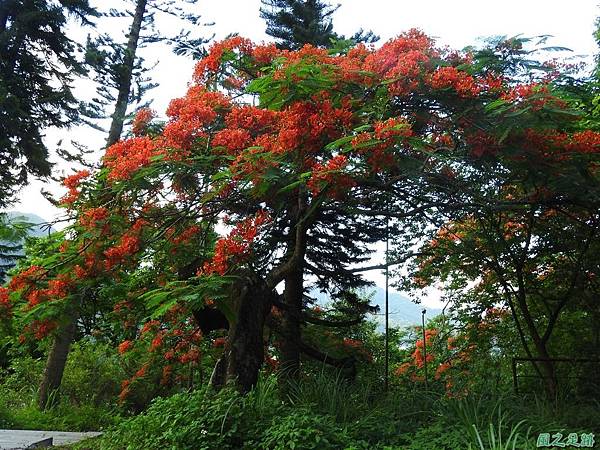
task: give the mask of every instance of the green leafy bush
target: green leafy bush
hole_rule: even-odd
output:
[[[460,428],[448,426],[448,424],[441,420],[437,420],[429,425],[425,425],[413,433],[402,437],[407,441],[401,448],[405,450],[457,450],[465,448],[464,435],[464,431]]]
[[[120,419],[116,398],[123,375],[114,351],[108,345],[89,342],[75,343],[69,355],[60,391],[60,399],[56,406],[46,411],[40,411],[37,406],[37,395],[45,361],[41,358],[34,358],[30,355],[20,354],[12,359],[10,368],[0,373],[0,426],[28,429],[44,429],[76,431],[98,430],[115,424]]]
[[[5,405],[3,399],[0,398],[0,429],[12,428],[12,423],[8,409]]]
[[[61,396],[70,403],[74,405],[114,405],[120,390],[121,383],[127,376],[121,365],[118,355],[114,348],[106,344],[87,341],[82,341],[72,345],[61,385]]]
[[[265,430],[255,448],[274,450],[342,449],[351,444],[351,439],[346,430],[336,424],[333,417],[317,414],[306,408],[295,408],[282,417],[275,417],[270,426]]]
[[[108,450],[160,449],[197,450],[226,449],[241,448],[243,443],[243,429],[244,425],[243,408],[244,400],[236,391],[226,389],[214,394],[205,388],[191,393],[181,393],[168,398],[159,398],[152,403],[146,412],[124,421],[114,430],[106,434],[102,441],[102,448]]]

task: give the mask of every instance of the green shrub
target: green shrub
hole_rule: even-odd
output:
[[[8,409],[5,405],[3,401],[4,400],[0,398],[0,429],[3,429],[12,428],[12,422]]]
[[[75,406],[63,401],[50,409],[40,412],[34,400],[30,404],[17,409],[10,410],[9,417],[11,428],[42,430],[75,431],[95,431],[102,430],[118,423],[121,419],[117,410],[105,406],[85,405]]]
[[[119,419],[118,407],[115,400],[123,374],[119,367],[116,352],[106,345],[88,342],[73,344],[66,366],[61,386],[58,405],[46,411],[40,411],[37,407],[37,399],[38,389],[43,371],[45,360],[22,354],[12,359],[10,368],[0,373],[0,425],[13,428],[79,431],[98,430],[115,424]]]
[[[270,450],[282,450],[343,449],[351,444],[351,439],[346,430],[340,427],[332,416],[319,415],[306,408],[298,407],[290,411],[284,416],[274,418],[270,426],[265,430],[255,448]]]
[[[30,356],[23,355],[13,359],[10,368],[0,373],[0,395],[6,407],[10,410],[21,408],[29,405],[36,396],[41,379],[44,363],[41,359],[35,359]]]
[[[334,416],[338,422],[347,422],[359,418],[370,411],[372,400],[376,398],[375,393],[370,384],[364,383],[351,383],[342,377],[340,371],[331,371],[322,369],[312,374],[291,387],[288,395],[292,405],[309,407],[323,414]]]
[[[401,448],[404,450],[456,450],[465,449],[464,432],[462,429],[450,426],[442,420],[437,420],[431,424],[423,426],[413,433],[404,435],[405,443]]]
[[[379,443],[394,444],[399,443],[401,434],[400,429],[404,424],[396,419],[391,415],[389,410],[385,408],[377,407],[362,417],[352,422],[348,426],[348,431],[355,440],[361,440],[366,442],[373,446]]]
[[[115,429],[107,434],[102,440],[102,448],[108,450],[161,449],[173,449],[184,450],[237,449],[242,448],[244,423],[243,410],[244,400],[235,390],[225,389],[217,393],[212,393],[207,388],[190,393],[175,394],[171,397],[156,399],[144,413],[124,421]]]
[[[104,405],[115,404],[121,383],[127,376],[121,365],[119,356],[113,347],[103,343],[95,343],[87,341],[81,341],[72,345],[61,385],[61,396],[70,403],[74,405]]]

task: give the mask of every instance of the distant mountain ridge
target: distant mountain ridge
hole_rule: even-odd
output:
[[[50,233],[55,231],[53,227],[50,227],[50,232],[44,224],[48,223],[48,221],[37,215],[32,213],[25,213],[17,211],[8,211],[5,213],[11,222],[13,221],[26,222],[33,225],[29,231],[29,235],[35,237],[39,237],[46,236]]]
[[[407,327],[421,324],[421,314],[423,309],[427,309],[425,317],[426,321],[442,313],[441,309],[426,307],[420,304],[415,303],[405,296],[396,292],[389,291],[389,318],[390,326],[397,327]],[[367,294],[374,292],[371,302],[373,306],[378,305],[380,310],[378,314],[368,315],[373,319],[380,324],[379,328],[383,330],[385,319],[385,289],[377,286],[376,287],[367,289]],[[314,290],[309,293],[310,296],[316,299],[318,303],[323,304],[329,302],[329,297],[321,292]]]
[[[44,225],[48,222],[38,215],[31,213],[24,213],[17,211],[9,211],[4,213],[8,222],[24,222],[32,225],[28,231],[28,235],[34,237],[43,237],[55,231],[52,227],[48,228]],[[0,256],[0,281],[1,283],[6,276],[6,272],[16,265],[16,258],[25,255],[21,246],[24,242],[10,242],[0,240],[0,246],[4,245],[12,247],[16,245],[18,248],[5,249],[3,253],[5,257]]]

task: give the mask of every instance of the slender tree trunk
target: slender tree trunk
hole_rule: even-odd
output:
[[[76,328],[76,316],[72,313],[69,317],[69,322],[59,329],[52,344],[47,360],[39,390],[38,403],[39,408],[43,410],[51,406],[58,400],[57,393],[60,387],[65,367],[71,344],[75,336]]]
[[[122,133],[124,120],[128,105],[132,81],[132,77],[140,33],[147,4],[147,0],[138,0],[129,32],[127,45],[125,51],[125,55],[121,69],[118,94],[107,141],[107,147],[112,145],[118,141]]]

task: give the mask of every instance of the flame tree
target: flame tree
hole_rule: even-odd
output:
[[[375,50],[362,45],[332,52],[307,45],[298,51],[279,50],[273,45],[258,45],[237,36],[215,44],[198,64],[186,96],[171,101],[164,124],[153,120],[148,110],[139,114],[134,127],[136,134],[107,148],[102,169],[94,174],[83,172],[64,180],[69,190],[63,202],[77,222],[66,232],[61,251],[16,275],[4,293],[7,313],[25,313],[30,333],[39,338],[60,328],[65,312],[82,308],[86,298],[76,294],[83,283],[102,278],[112,280],[136,268],[151,267],[157,284],[148,292],[114,300],[148,304],[156,321],[134,324],[131,334],[143,345],[150,345],[150,362],[167,367],[180,349],[175,342],[185,331],[172,331],[169,315],[181,314],[189,326],[214,306],[223,312],[229,323],[228,340],[211,378],[214,386],[233,381],[243,392],[252,388],[263,363],[267,320],[274,304],[290,308],[297,328],[310,319],[302,311],[302,282],[309,273],[317,276],[321,285],[337,290],[364,283],[362,275],[370,244],[385,239],[386,226],[398,248],[397,262],[411,256],[414,242],[427,232],[433,223],[495,208],[511,211],[539,202],[539,197],[523,196],[509,200],[499,194],[509,182],[525,186],[531,179],[560,194],[545,202],[573,202],[583,182],[593,196],[597,167],[595,160],[600,134],[580,127],[584,111],[559,81],[540,69],[540,83],[522,83],[523,59],[514,41],[502,44],[494,51],[463,53],[437,48],[433,40],[413,29]],[[326,361],[328,355],[284,334],[282,357],[298,368],[300,352]],[[175,243],[188,245],[183,253],[170,249]],[[282,302],[275,287],[285,284]],[[128,341],[119,350],[127,351],[135,343]],[[221,231],[214,241],[209,237],[214,229]],[[200,356],[186,353],[185,361]],[[165,358],[153,358],[161,350]]]

